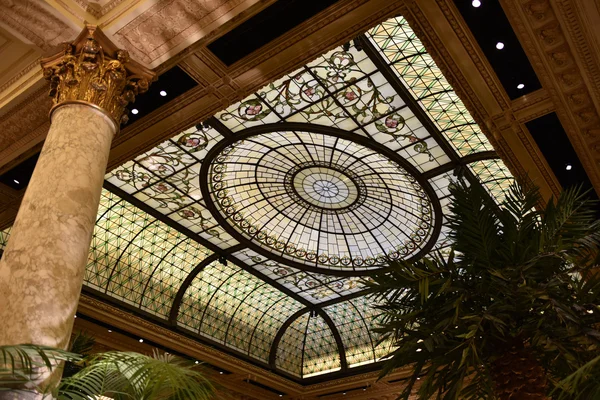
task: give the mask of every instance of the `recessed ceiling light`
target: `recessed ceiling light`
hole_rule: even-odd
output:
[[[112,333],[112,330],[109,329],[108,332],[111,333]]]
[[[139,339],[139,342],[142,343],[145,341],[143,339]]]
[[[572,166],[571,164],[567,164],[566,166],[566,170],[568,171],[572,170]]]
[[[521,83],[517,85],[517,89],[522,89],[526,86],[525,85]]]
[[[19,184],[21,183],[17,180],[15,178],[14,181],[13,179],[14,183]]]
[[[496,47],[499,50],[503,49],[505,45],[504,44],[503,42],[497,42]]]
[[[473,0],[472,2],[472,6],[476,8],[480,7],[481,5],[481,1],[479,0]]]
[[[198,362],[196,359],[195,364],[199,364],[199,360]]]
[[[167,96],[167,92],[163,90],[159,92],[160,96],[164,97]]]
[[[223,373],[223,371],[220,371],[219,374],[222,375]]]
[[[416,352],[421,352],[422,350],[423,349],[420,348],[416,349]]]
[[[139,113],[138,109],[132,109],[131,112],[132,114],[137,115]]]
[[[74,318],[77,318],[77,315],[74,315]]]

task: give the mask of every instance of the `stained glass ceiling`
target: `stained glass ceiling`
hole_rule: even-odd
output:
[[[498,202],[513,178],[446,79],[405,20],[398,16],[382,23],[354,40],[353,45],[338,47],[195,126],[188,129],[107,174],[85,277],[84,290],[233,354],[296,380],[357,371],[357,367],[378,362],[389,350],[389,343],[380,343],[369,330],[376,322],[374,306],[366,296],[360,279],[394,259],[418,259],[434,249],[447,249],[448,186],[458,169],[473,184],[481,183]],[[0,233],[0,249],[8,236],[9,231]]]

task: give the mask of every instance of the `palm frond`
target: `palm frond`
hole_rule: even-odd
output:
[[[543,210],[539,210],[540,197],[537,188],[512,185],[502,206],[496,206],[482,187],[459,182],[452,187],[449,222],[454,249],[447,258],[438,255],[412,262],[392,262],[388,270],[375,272],[366,283],[379,310],[373,331],[383,340],[392,340],[394,347],[382,371],[382,376],[399,367],[412,365],[413,373],[401,398],[408,399],[420,374],[419,399],[492,399],[501,367],[526,356],[527,363],[514,366],[534,371],[547,371],[553,384],[572,374],[599,354],[600,344],[600,273],[597,268],[600,260],[600,222],[594,221],[595,207],[578,188],[567,190]],[[600,391],[600,385],[594,380],[598,375],[587,373],[589,387],[585,393]],[[535,387],[542,391],[546,384],[542,376]]]
[[[96,341],[93,336],[82,331],[79,331],[73,335],[69,347],[69,351],[82,355],[86,355],[90,353]]]
[[[120,352],[108,352],[94,357],[86,368],[64,382],[60,389],[61,400],[80,400],[96,395],[110,395],[113,399],[162,400],[209,399],[213,391],[212,385],[202,374],[193,369],[193,363],[175,357],[155,358],[136,353]]]
[[[51,391],[53,388],[46,388],[40,387],[40,378],[43,378],[48,372],[58,368],[64,361],[71,361],[75,362],[80,360],[80,356],[71,352],[45,346],[41,346],[28,344],[23,345],[7,346],[0,346],[0,391],[10,391],[16,388],[27,388],[34,391],[43,392]]]

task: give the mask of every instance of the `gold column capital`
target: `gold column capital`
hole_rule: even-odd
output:
[[[128,104],[134,102],[136,95],[143,93],[148,90],[150,83],[156,79],[156,75],[153,71],[130,59],[128,52],[116,47],[99,28],[93,25],[87,25],[76,39],[71,43],[65,43],[61,52],[41,60],[44,76],[50,83],[49,96],[53,98],[54,105],[53,110],[62,105],[72,103],[82,103],[91,105],[106,113],[114,121],[117,132],[121,123],[126,123],[128,119],[127,112],[125,108]]]

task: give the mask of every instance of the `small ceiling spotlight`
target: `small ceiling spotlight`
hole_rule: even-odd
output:
[[[160,96],[164,97],[167,96],[167,92],[163,90],[162,90],[159,92]]]
[[[139,113],[138,109],[135,109],[135,108],[131,110],[131,113],[135,115],[137,115]]]
[[[525,85],[521,83],[517,85],[517,89],[522,89],[526,86]]]
[[[197,360],[196,359],[195,364],[199,364],[199,361]]]
[[[144,339],[139,339],[139,342],[142,343],[144,342]]]
[[[21,184],[20,183],[18,180],[14,179],[13,182],[17,184]]]
[[[222,375],[223,375],[223,371],[220,371],[219,374]]]
[[[108,333],[112,333],[112,329],[111,331],[109,328]]]
[[[473,0],[472,2],[472,6],[476,8],[480,7],[481,5],[481,1],[479,0]]]
[[[497,42],[496,47],[498,50],[502,50],[505,46],[503,42]]]
[[[568,172],[569,171],[572,170],[572,166],[571,164],[567,164],[565,168]]]

